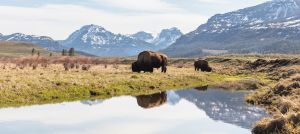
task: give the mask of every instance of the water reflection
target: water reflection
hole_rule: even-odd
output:
[[[136,97],[138,105],[143,108],[151,108],[160,106],[167,102],[167,96],[166,92],[160,92],[162,93],[158,93],[150,95],[144,95],[138,96]]]
[[[207,86],[202,87],[198,87],[193,90],[169,91],[168,95],[164,92],[150,95],[146,95],[136,96],[138,105],[144,108],[151,108],[160,106],[167,102],[167,99],[169,104],[174,105],[180,101],[180,99],[184,99],[196,105],[200,109],[206,112],[206,113],[210,118],[228,123],[233,124],[249,129],[252,127],[254,122],[256,122],[262,118],[268,115],[261,109],[253,106],[247,105],[244,101],[245,92],[232,92],[223,90],[219,90],[211,89],[209,91]]]
[[[245,93],[241,92],[233,92],[210,89],[206,91],[193,89],[191,90],[173,91],[163,92],[155,94],[132,97],[127,96],[114,98],[106,100],[95,100],[56,104],[16,108],[12,108],[0,109],[0,134],[38,134],[42,133],[53,134],[97,134],[101,133],[110,134],[126,133],[137,134],[145,133],[152,134],[163,134],[167,133],[178,134],[186,133],[191,134],[201,133],[208,134],[230,134],[234,133],[243,134],[250,134],[251,125],[262,117],[266,116],[265,112],[260,109],[245,104],[243,100]]]
[[[203,86],[201,87],[196,87],[195,90],[202,91],[207,91],[208,90],[208,86]]]
[[[204,92],[199,92],[199,90],[188,90],[176,91],[176,93],[181,99],[185,99],[191,102],[196,105],[199,109],[204,110],[208,116],[214,120],[217,120],[232,124],[234,124],[249,129],[254,125],[252,124],[256,122],[262,118],[267,116],[266,112],[259,108],[252,106],[246,104],[244,100],[245,93],[243,92],[233,92],[221,90],[217,90],[211,89]]]

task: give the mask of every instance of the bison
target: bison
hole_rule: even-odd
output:
[[[195,71],[199,71],[200,70],[206,72],[211,72],[212,70],[212,68],[211,68],[206,60],[200,60],[200,59],[194,62]]]
[[[140,71],[149,72],[153,72],[153,69],[156,68],[158,68],[157,69],[161,67],[161,72],[162,72],[166,73],[167,69],[167,65],[168,59],[166,55],[160,53],[149,51],[143,51],[145,52],[141,52],[138,56],[138,60],[136,62],[132,63],[132,71],[135,72],[142,72]]]

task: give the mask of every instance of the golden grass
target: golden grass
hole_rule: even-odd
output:
[[[158,69],[153,73],[132,73],[129,65],[121,64],[112,64],[106,65],[102,64],[98,65],[93,65],[89,71],[84,71],[80,69],[72,69],[69,71],[65,71],[62,64],[50,64],[47,68],[39,67],[35,70],[30,67],[26,67],[23,69],[18,68],[15,64],[7,64],[6,69],[2,69],[3,64],[0,64],[0,107],[15,106],[36,104],[57,102],[96,98],[108,98],[113,96],[149,94],[166,90],[175,89],[189,88],[207,85],[215,86],[232,81],[237,81],[249,78],[256,79],[264,79],[255,75],[251,76],[210,73],[197,72],[192,68],[179,68],[171,66],[166,74],[162,73]]]

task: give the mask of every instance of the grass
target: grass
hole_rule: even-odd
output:
[[[196,72],[192,67],[188,68],[178,68],[174,66],[170,66],[167,74],[160,73],[160,70],[157,70],[153,73],[132,73],[131,70],[130,65],[121,64],[116,66],[115,64],[103,65],[93,65],[89,71],[84,71],[80,69],[72,69],[69,71],[65,71],[62,64],[50,64],[47,68],[39,67],[34,71],[30,66],[23,69],[16,68],[14,64],[7,64],[5,69],[0,68],[0,107],[18,106],[27,105],[49,103],[53,103],[67,101],[79,100],[83,99],[108,98],[115,96],[148,94],[173,89],[179,89],[196,87],[208,85],[218,87],[218,86],[228,82],[236,82],[250,78],[253,79],[266,79],[257,75],[248,76],[244,75],[233,75],[213,73]]]
[[[300,86],[298,86],[300,79],[300,60],[295,59],[295,56],[279,55],[272,56],[260,55],[227,55],[219,57],[208,57],[207,59],[213,68],[213,73],[198,72],[194,71],[193,64],[194,59],[170,59],[170,63],[167,74],[161,73],[159,69],[152,73],[132,73],[130,65],[134,59],[104,59],[84,57],[81,56],[77,57],[26,57],[0,60],[0,107],[7,107],[60,102],[87,99],[103,99],[116,96],[129,95],[135,96],[154,93],[174,89],[180,89],[197,87],[209,85],[209,86],[234,90],[255,90],[244,99],[248,102],[265,108],[275,117],[263,120],[256,125],[255,129],[261,132],[266,131],[272,133],[300,133],[300,124],[294,121],[300,120],[300,116],[291,116],[300,114]],[[256,59],[264,59],[268,60],[279,59],[284,59],[291,62],[287,65],[280,65],[283,63],[268,62],[262,66],[254,68],[249,68]],[[81,65],[92,65],[91,69],[87,71],[80,69],[71,69],[66,72],[63,63],[80,63]],[[40,66],[35,70],[31,67],[27,65],[22,69],[17,66],[19,64],[29,64],[25,62],[42,64],[46,62],[49,65],[45,68]],[[278,122],[281,126],[277,126]]]

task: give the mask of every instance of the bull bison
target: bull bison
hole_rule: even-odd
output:
[[[132,63],[132,71],[135,72],[142,72],[140,71],[149,72],[153,72],[153,69],[156,68],[158,68],[157,69],[161,67],[161,72],[162,72],[166,73],[167,69],[167,65],[168,59],[166,55],[160,53],[149,51],[143,51],[145,52],[141,52],[138,56],[138,58],[136,62]]]
[[[167,102],[167,96],[166,92],[160,92],[162,93],[158,93],[150,95],[141,95],[136,97],[138,105],[141,107],[146,109],[160,106]]]
[[[195,71],[199,71],[200,70],[204,72],[211,72],[212,70],[212,68],[211,68],[206,60],[202,60],[200,59],[194,62]]]

